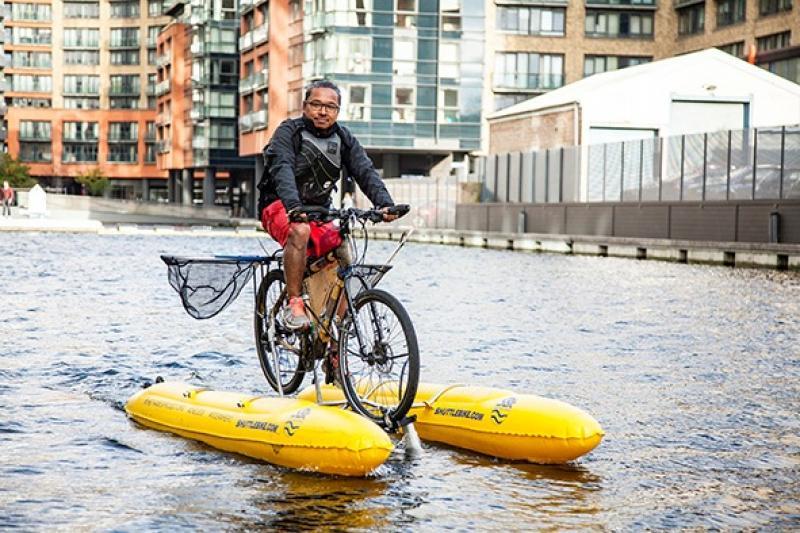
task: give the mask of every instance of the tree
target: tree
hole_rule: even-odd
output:
[[[25,164],[16,159],[8,153],[2,153],[0,156],[0,187],[3,181],[8,181],[11,186],[15,188],[29,188],[37,182],[30,176],[29,172],[30,168]]]
[[[84,186],[90,196],[102,196],[111,183],[99,168],[95,167],[75,177],[76,181]]]

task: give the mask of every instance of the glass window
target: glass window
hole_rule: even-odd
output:
[[[745,21],[745,0],[718,0],[716,7],[717,26],[720,27],[726,26]]]
[[[15,3],[10,5],[11,11],[11,18],[16,21],[51,21],[51,6],[47,4],[21,3]]]
[[[629,38],[653,38],[653,17],[652,13],[628,12],[605,12],[593,10],[587,10],[585,21],[585,32],[587,36],[598,37]]]
[[[51,138],[51,123],[48,121],[39,121],[21,120],[19,124],[19,138],[23,140],[45,140],[49,141]]]
[[[116,48],[139,47],[139,28],[134,27],[132,28],[112,28],[111,30],[109,47]]]
[[[790,30],[789,31],[773,34],[757,38],[757,49],[762,52],[787,48],[790,46],[791,34]]]
[[[589,76],[593,74],[620,69],[636,65],[647,63],[652,61],[652,57],[625,56],[614,56],[586,55],[584,61],[584,76]]]
[[[163,5],[162,0],[148,0],[148,15],[151,17],[158,17],[162,15],[162,9]]]
[[[19,142],[19,158],[21,161],[32,162],[52,162],[51,142],[37,142],[33,143],[27,142]]]
[[[760,16],[766,16],[784,11],[788,11],[792,9],[792,0],[759,0],[759,12]]]
[[[63,7],[64,18],[71,19],[92,19],[99,18],[99,2],[64,2]]]
[[[80,144],[68,143],[64,142],[62,149],[62,161],[65,163],[90,162],[97,162],[97,144]]]
[[[63,53],[63,60],[65,65],[99,65],[99,51],[95,50],[65,50]]]
[[[52,80],[50,76],[29,75],[13,74],[11,82],[12,90],[20,92],[50,92],[52,89]]]
[[[498,88],[531,90],[556,88],[563,85],[563,55],[553,54],[523,53],[510,52],[512,53],[498,53],[495,57],[494,87]]]
[[[727,53],[736,57],[740,58],[744,57],[744,41],[740,41],[719,46],[717,48]]]
[[[111,18],[139,18],[139,4],[138,0],[133,1],[118,1],[110,2],[111,12]]]
[[[351,85],[347,88],[346,95],[345,114],[347,120],[362,121],[366,121],[370,119],[369,114],[368,87],[361,85]]]
[[[87,97],[83,98],[71,97],[63,98],[64,109],[99,109],[99,97]]]
[[[415,122],[415,89],[411,87],[394,87],[394,106],[392,112],[392,120],[395,122]]]
[[[51,52],[49,52],[14,51],[12,54],[11,64],[16,68],[51,68],[52,64]]]
[[[64,47],[81,48],[99,48],[99,29],[91,28],[64,28],[63,43]]]
[[[678,35],[687,35],[701,33],[704,31],[704,4],[698,4],[678,9]]]
[[[63,94],[76,94],[99,95],[100,83],[100,77],[93,75],[64,75],[63,82]]]
[[[110,63],[113,65],[139,65],[140,54],[140,50],[123,50],[121,51],[118,50],[114,51],[110,51]]]

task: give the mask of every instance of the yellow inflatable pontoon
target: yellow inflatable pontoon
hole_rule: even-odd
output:
[[[443,443],[500,458],[547,464],[568,462],[588,453],[600,443],[604,433],[598,422],[584,411],[560,401],[527,394],[517,394],[501,389],[459,385],[450,386],[420,383],[414,407],[409,413],[417,417],[415,427],[421,439]],[[324,388],[324,401],[336,401],[342,398],[341,391],[329,386]],[[313,401],[316,393],[312,387],[302,391],[298,397]]]
[[[282,466],[310,471],[351,476],[364,476],[385,462],[393,448],[391,440],[376,424],[352,412],[318,406],[314,403],[299,399],[268,397],[253,397],[237,393],[211,391],[181,383],[165,383],[154,385],[135,394],[125,405],[126,412],[137,422],[154,429],[170,432],[206,443],[216,448],[241,454]]]

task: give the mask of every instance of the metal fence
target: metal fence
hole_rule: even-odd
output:
[[[460,183],[457,177],[452,176],[444,178],[409,178],[387,179],[383,181],[396,204],[409,204],[411,209],[408,215],[398,222],[404,225],[412,224],[416,227],[423,228],[451,229],[455,228],[456,206],[459,200]],[[358,188],[353,200],[355,206],[363,208],[370,207],[371,203]]]
[[[544,150],[522,154],[516,153],[488,156],[485,164],[483,202],[519,202],[542,203],[599,202],[692,201],[800,198],[800,126],[775,127],[724,131]]]

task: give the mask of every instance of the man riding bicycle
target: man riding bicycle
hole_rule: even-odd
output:
[[[349,130],[336,122],[341,104],[341,93],[335,83],[320,79],[306,88],[302,117],[284,120],[275,131],[269,143],[264,149],[265,171],[258,186],[260,191],[259,210],[263,227],[284,249],[283,262],[288,303],[281,313],[281,322],[290,329],[303,329],[311,325],[302,301],[302,283],[307,257],[319,257],[341,246],[345,246],[337,228],[331,223],[310,222],[304,208],[316,206],[329,207],[332,193],[343,171],[353,178],[365,194],[375,206],[384,210],[383,220],[388,222],[398,218],[386,209],[394,204],[374,166],[361,145]]]

